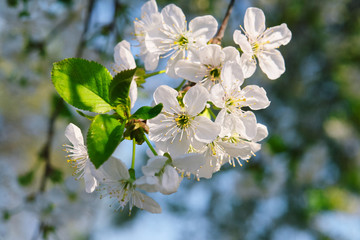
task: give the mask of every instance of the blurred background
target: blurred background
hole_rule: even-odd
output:
[[[235,45],[231,34],[242,24],[246,8],[252,6],[261,8],[265,13],[267,27],[287,23],[293,37],[289,44],[280,48],[286,63],[287,72],[275,81],[271,81],[258,69],[253,77],[247,80],[246,84],[258,84],[266,89],[271,105],[267,109],[255,112],[259,121],[268,127],[269,135],[263,142],[261,151],[242,167],[225,167],[209,180],[184,180],[177,193],[167,196],[155,193],[150,195],[162,206],[163,213],[157,216],[144,211],[116,212],[95,194],[85,194],[83,181],[75,181],[66,162],[62,144],[67,143],[63,133],[67,124],[73,121],[86,133],[90,122],[80,116],[74,108],[63,103],[54,90],[50,77],[52,63],[70,57],[81,57],[99,62],[108,67],[112,65],[114,45],[123,39],[131,41],[134,53],[139,52],[133,34],[133,20],[140,15],[140,7],[146,1],[94,0],[0,0],[0,239],[158,239],[233,239],[310,240],[319,239],[360,240],[360,0],[327,0],[309,1],[287,0],[237,0],[221,46]],[[188,21],[197,16],[211,14],[221,23],[230,0],[215,0],[171,1],[158,0],[159,9],[173,2],[183,9]],[[141,91],[137,107],[150,103],[153,90],[161,84],[178,85],[179,81],[161,75],[149,79]],[[130,159],[125,142],[116,150],[115,155],[129,164]],[[147,160],[142,147],[142,156],[138,154],[137,169]],[[165,68],[163,63],[158,70]]]

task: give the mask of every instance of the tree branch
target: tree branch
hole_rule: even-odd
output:
[[[225,31],[227,27],[228,23],[233,7],[235,0],[231,0],[228,6],[225,16],[219,29],[217,33],[210,41],[210,43],[217,44],[221,44],[222,39],[224,36]]]
[[[90,23],[91,16],[94,6],[94,0],[89,0],[89,2],[88,6],[84,23],[84,26],[83,31],[81,35],[79,44],[76,52],[76,56],[77,58],[81,57],[83,53],[84,45],[86,43],[86,39],[85,37],[89,27]]]

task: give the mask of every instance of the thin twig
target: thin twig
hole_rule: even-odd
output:
[[[42,193],[45,191],[47,178],[50,176],[52,170],[50,158],[51,146],[54,134],[55,126],[55,121],[58,116],[60,113],[63,107],[63,100],[59,99],[49,119],[48,129],[47,134],[47,138],[45,144],[40,153],[40,155],[43,159],[45,162],[45,167],[43,176],[41,180],[40,185],[39,192]]]
[[[81,35],[79,44],[76,52],[76,56],[77,58],[81,57],[83,53],[84,45],[86,42],[86,34],[87,34],[90,23],[90,21],[94,5],[95,0],[89,0],[89,2],[88,6],[84,23],[84,26],[83,31]]]
[[[235,0],[231,0],[228,6],[225,16],[219,29],[217,33],[210,41],[210,43],[217,44],[221,44],[222,39],[224,36],[225,31],[227,27],[228,23],[233,7]]]
[[[45,167],[43,176],[40,183],[40,187],[38,193],[42,193],[45,192],[47,179],[48,179],[50,175],[52,170],[51,163],[50,159],[51,145],[53,139],[55,128],[55,122],[65,104],[63,100],[59,100],[51,115],[49,119],[49,124],[47,134],[47,139],[44,146],[40,152],[40,156],[44,159],[45,163]],[[83,53],[83,50],[85,46],[85,41],[86,43],[85,37],[89,27],[90,23],[91,14],[93,10],[94,4],[94,0],[89,0],[89,4],[87,9],[87,13],[82,34],[81,33],[80,41],[76,53],[76,57],[81,57]],[[38,228],[35,233],[33,238],[34,240],[40,237],[44,229],[45,224],[43,220],[41,220]]]

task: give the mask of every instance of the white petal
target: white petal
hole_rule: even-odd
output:
[[[262,124],[258,123],[257,126],[257,133],[253,140],[255,142],[261,141],[262,140],[268,136],[268,131],[266,126]]]
[[[133,108],[137,99],[138,91],[136,81],[133,79],[130,86],[129,93],[130,100],[131,104],[131,108]]]
[[[161,177],[161,187],[160,192],[167,195],[171,194],[176,192],[178,188],[181,181],[181,180],[177,171],[171,166],[167,165],[164,170],[164,172],[162,176]]]
[[[236,62],[226,62],[223,67],[221,71],[221,76],[222,84],[226,93],[227,93],[232,89],[238,88],[243,83],[244,79],[242,69],[240,65]]]
[[[206,104],[210,97],[208,91],[203,86],[199,85],[195,85],[194,87],[190,88],[183,98],[183,102],[187,113],[192,116],[195,116],[204,110]]]
[[[259,61],[259,65],[263,72],[267,75],[269,79],[273,80],[279,78],[285,71],[285,63],[283,58],[281,54],[278,50],[272,49],[274,50],[268,50],[264,52],[262,52],[257,56]]]
[[[166,69],[166,73],[169,77],[173,78],[177,78],[180,77],[176,75],[175,71],[175,67],[178,61],[179,61],[185,58],[185,52],[183,51],[178,51],[172,56],[170,58],[167,63]]]
[[[147,166],[142,166],[142,171],[144,175],[150,176],[154,175],[160,171],[164,166],[168,158],[163,156],[156,156],[152,158],[151,158],[146,165]]]
[[[197,172],[197,177],[201,178],[205,178],[210,179],[215,171],[216,171],[217,166],[216,165],[216,158],[212,157],[213,158],[208,158],[203,166],[200,168],[198,174]]]
[[[156,192],[160,190],[159,179],[158,177],[154,176],[143,176],[139,178],[133,183],[135,184],[137,188],[139,188],[148,192]]]
[[[207,68],[203,66],[203,65],[199,63],[195,63],[188,60],[179,60],[176,64],[174,70],[175,68],[175,73],[177,76],[193,82],[198,82],[202,80],[206,74],[207,72]]]
[[[233,35],[233,39],[236,44],[238,44],[243,52],[250,55],[253,55],[253,51],[251,45],[248,41],[247,37],[243,34],[242,34],[240,30],[235,30]]]
[[[92,193],[98,185],[98,181],[97,180],[92,174],[90,167],[86,166],[84,170],[84,175],[85,189],[87,193]]]
[[[222,109],[218,114],[215,120],[215,124],[216,122],[220,127],[221,125],[221,130],[219,134],[219,137],[223,137],[231,135],[231,132],[233,128],[234,127],[232,122],[231,119],[230,119],[225,116],[229,115],[225,112],[227,111],[226,109]]]
[[[205,117],[201,116],[199,116],[194,119],[192,124],[194,125],[195,131],[195,139],[198,141],[206,143],[210,143],[211,142],[219,135],[221,128],[218,124],[213,122],[209,119]]]
[[[244,160],[249,159],[252,155],[252,150],[249,143],[248,142],[238,143],[219,142],[218,144],[223,147],[227,154],[229,154],[232,158],[239,157]]]
[[[218,24],[216,20],[213,16],[209,15],[198,17],[197,17],[190,21],[189,26],[189,30],[194,38],[201,38],[205,40],[206,42],[210,40],[216,33],[218,28]]]
[[[251,146],[252,155],[254,154],[261,149],[261,144],[254,142],[249,142],[250,148]],[[251,157],[250,155],[249,159]]]
[[[71,123],[66,127],[65,134],[65,135],[70,142],[71,142],[74,147],[75,148],[80,145],[84,145],[84,142],[82,133],[79,127],[78,127],[72,123]]]
[[[257,37],[264,32],[265,28],[265,17],[264,13],[261,9],[252,7],[251,7],[246,10],[246,11],[244,19],[244,26],[246,31],[252,38],[256,38]]]
[[[199,57],[200,58],[200,62],[204,65],[209,65],[215,67],[220,67],[223,62],[225,58],[225,54],[222,50],[220,46],[216,44],[209,44],[211,45],[207,45],[200,49],[200,53],[201,53]]]
[[[114,68],[118,71],[129,70],[127,69],[132,69],[136,68],[136,64],[133,56],[130,49],[130,43],[125,40],[123,40],[115,46],[114,51],[114,56],[115,64]]]
[[[146,49],[151,53],[159,54],[163,54],[171,50],[170,44],[174,40],[169,39],[167,35],[160,31],[160,28],[155,28],[146,32],[145,35],[144,40]]]
[[[142,16],[146,15],[150,15],[154,13],[157,13],[158,12],[158,8],[155,0],[150,0],[143,4],[143,6],[141,8],[141,12]]]
[[[206,160],[203,154],[197,153],[188,153],[190,154],[185,154],[178,157],[173,158],[173,162],[174,166],[181,170],[194,174],[199,170],[202,165],[204,165]]]
[[[188,152],[190,144],[190,140],[191,139],[187,138],[186,133],[184,133],[182,138],[180,142],[181,134],[182,133],[178,133],[175,138],[175,139],[172,138],[165,141],[157,142],[155,142],[156,147],[164,151],[164,152],[168,152],[172,157],[178,156],[184,154]]]
[[[234,47],[233,46],[229,46],[224,48],[221,50],[225,53],[225,57],[224,62],[231,61],[235,61],[239,63],[240,63],[240,54],[238,50]]]
[[[221,84],[216,84],[211,88],[210,95],[210,99],[215,106],[219,108],[224,108],[225,106],[225,93],[223,88]]]
[[[186,20],[185,16],[183,12],[180,8],[173,4],[168,5],[162,9],[161,14],[163,18],[164,22],[168,27],[172,29],[174,33],[182,33],[186,31]]]
[[[171,133],[167,134],[166,134],[173,125],[174,127],[176,123],[169,123],[169,117],[163,114],[160,114],[154,118],[147,121],[147,125],[149,126],[149,139],[152,141],[156,142],[161,141],[165,141],[172,137]]]
[[[290,31],[285,23],[282,24],[278,26],[272,27],[266,30],[261,40],[261,42],[265,43],[264,47],[267,49],[271,49],[278,48],[279,46],[288,44],[291,39],[292,35],[291,31]]]
[[[105,181],[110,180],[115,180],[115,181],[124,179],[126,180],[130,178],[130,176],[127,168],[125,164],[120,160],[112,156],[101,166],[100,170],[104,176],[105,180]]]
[[[269,106],[270,102],[267,97],[266,92],[263,88],[256,85],[249,85],[247,86],[241,90],[241,94],[245,97],[246,100],[244,104],[254,110],[264,109],[265,108]]]
[[[134,195],[133,197],[134,201],[134,205],[139,208],[147,211],[153,213],[161,213],[161,208],[158,203],[148,196],[138,191],[134,191]]]
[[[154,100],[156,104],[162,103],[163,105],[163,110],[169,113],[176,113],[181,111],[179,104],[177,99],[178,93],[176,90],[166,85],[160,85],[155,91],[153,95]]]
[[[257,123],[256,118],[254,113],[250,111],[246,111],[239,117],[233,118],[235,126],[236,132],[237,132],[243,136],[241,137],[243,137],[250,140],[251,139],[252,139],[256,136],[257,130]]]
[[[142,56],[144,62],[145,68],[148,71],[153,71],[157,68],[159,60],[159,54],[157,53],[151,53],[149,52]]]
[[[244,76],[244,78],[248,78],[252,76],[256,69],[256,61],[253,57],[253,55],[245,54],[246,53],[242,54],[240,60],[241,58],[241,63],[242,69]]]

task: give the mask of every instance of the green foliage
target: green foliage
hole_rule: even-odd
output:
[[[89,129],[87,137],[87,143],[89,156],[92,163],[98,168],[109,158],[119,144],[123,139],[122,137],[125,125],[125,122],[121,123],[113,117],[109,115],[97,115],[94,119]]]
[[[141,119],[146,120],[151,119],[157,116],[161,111],[163,107],[163,103],[162,105],[161,103],[153,107],[145,106],[142,107],[137,110],[131,117],[133,119]]]
[[[125,70],[115,75],[114,79],[111,82],[109,89],[109,94],[111,102],[115,105],[122,104],[126,103],[124,101],[129,98],[129,91],[131,82],[134,75],[136,71],[136,69],[137,68],[129,70]]]
[[[11,217],[11,213],[9,211],[5,210],[4,212],[3,210],[3,219],[4,221],[8,221]]]
[[[83,117],[87,118],[87,119],[92,121],[94,118],[94,116],[91,116],[86,114],[81,111],[77,110],[78,114],[82,116]]]
[[[63,180],[63,172],[60,170],[52,167],[50,172],[49,175],[49,179],[52,181],[50,182],[57,183],[61,183]]]
[[[117,105],[115,110],[117,114],[118,114],[121,119],[128,119],[130,115],[130,100],[131,99],[127,98],[125,100],[124,98],[124,103],[120,104]]]
[[[76,58],[69,58],[53,64],[52,74],[52,80],[56,90],[65,101],[77,108],[84,110],[100,113],[104,113],[113,109],[109,98],[109,88],[112,78],[112,77],[108,70],[103,66],[95,62]]]
[[[18,5],[18,1],[16,0],[8,0],[6,1],[9,7],[16,7]]]
[[[43,239],[48,239],[50,235],[50,234],[55,233],[56,228],[54,226],[50,225],[44,225],[43,228],[43,234],[42,232]]]
[[[34,171],[32,170],[29,171],[19,176],[18,177],[18,182],[20,185],[26,187],[24,186],[28,186],[33,182],[34,176]]]

